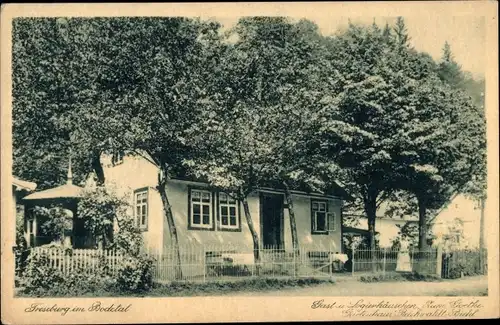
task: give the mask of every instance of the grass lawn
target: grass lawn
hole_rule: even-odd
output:
[[[35,293],[26,293],[18,291],[17,297],[113,297],[117,296],[136,297],[178,297],[201,296],[487,296],[487,276],[471,277],[453,280],[444,280],[432,278],[410,276],[402,278],[394,276],[384,277],[376,276],[366,277],[338,278],[338,281],[328,279],[306,278],[292,279],[258,278],[233,281],[218,281],[203,283],[194,283],[184,282],[165,284],[155,284],[149,291],[137,292],[123,292],[112,286],[92,291],[87,288],[77,292],[60,288],[56,290],[39,291]]]

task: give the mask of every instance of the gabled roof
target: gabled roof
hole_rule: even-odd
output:
[[[84,188],[71,184],[65,184],[55,188],[49,189],[42,191],[33,193],[23,198],[23,200],[42,200],[46,199],[67,198],[76,198],[81,197]]]
[[[21,190],[32,191],[36,189],[37,185],[36,183],[27,181],[21,180],[15,177],[13,177],[13,185],[16,189],[17,190]]]

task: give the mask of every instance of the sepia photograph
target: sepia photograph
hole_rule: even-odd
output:
[[[490,177],[499,167],[492,167],[486,95],[497,97],[499,91],[487,83],[488,26],[492,24],[483,7],[478,14],[429,16],[399,13],[362,15],[347,10],[333,17],[305,12],[214,14],[121,15],[115,6],[115,15],[22,15],[9,17],[9,53],[9,108],[2,102],[2,264],[9,253],[9,271],[10,300],[26,302],[18,310],[35,318],[38,314],[65,317],[76,312],[122,314],[132,311],[136,299],[220,297],[230,299],[313,297],[306,303],[308,310],[340,308],[344,318],[478,318],[486,303],[472,298],[498,298],[498,280],[491,288],[491,272],[498,272],[498,246],[487,245],[498,241],[498,197],[492,196]],[[417,297],[463,297],[446,303]],[[77,298],[85,299],[81,307],[65,305]],[[342,302],[331,297],[359,298]],[[496,223],[487,221],[488,212]]]

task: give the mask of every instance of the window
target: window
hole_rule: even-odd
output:
[[[210,229],[214,228],[213,227],[212,195],[210,191],[197,189],[190,189],[189,202],[189,228]]]
[[[240,230],[240,224],[239,205],[237,200],[230,196],[225,193],[219,193],[218,198],[218,223],[219,229],[224,230]]]
[[[312,227],[312,234],[319,234],[328,233],[328,224],[327,201],[319,201],[313,200],[315,201],[311,201]]]
[[[134,196],[135,212],[135,216],[137,223],[137,225],[140,229],[147,230],[148,222],[148,189],[144,190],[139,190],[135,191]]]

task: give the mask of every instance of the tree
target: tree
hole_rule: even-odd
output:
[[[317,130],[324,120],[324,111],[329,101],[322,102],[329,76],[324,67],[329,64],[325,59],[325,45],[316,25],[306,20],[295,22],[280,17],[276,18],[255,18],[242,20],[237,28],[242,41],[238,45],[256,61],[256,82],[257,99],[254,104],[259,106],[262,118],[261,131],[265,136],[262,140],[265,147],[269,148],[269,153],[266,157],[263,182],[284,190],[290,221],[292,243],[294,254],[299,255],[299,243],[296,226],[294,204],[290,189],[301,188],[311,191],[322,191],[327,187],[324,175],[336,171],[335,167],[324,160],[318,149],[319,142]],[[267,90],[259,94],[260,89]],[[280,60],[272,59],[279,56]]]
[[[394,149],[398,127],[396,116],[402,109],[401,103],[405,89],[400,86],[401,78],[391,67],[395,58],[393,52],[394,41],[391,33],[382,31],[375,25],[364,27],[351,24],[348,29],[331,39],[329,58],[332,65],[331,78],[330,94],[333,99],[329,111],[329,115],[321,130],[323,138],[321,146],[324,150],[324,155],[343,168],[347,177],[344,182],[357,199],[368,218],[368,225],[371,236],[370,245],[371,249],[375,249],[375,226],[377,206],[390,191],[387,182],[391,179],[392,159],[389,153]]]
[[[159,167],[157,188],[161,196],[173,246],[178,247],[177,233],[166,189],[168,179],[183,169],[182,160],[190,155],[190,148],[186,145],[187,129],[192,126],[198,107],[205,105],[198,100],[205,96],[204,85],[214,70],[210,68],[217,59],[212,49],[218,40],[218,23],[182,18],[66,18],[60,19],[30,19],[19,22],[15,28],[14,105],[15,170],[22,176],[34,180],[48,179],[51,185],[58,182],[62,170],[50,153],[71,147],[78,156],[78,178],[83,179],[88,171],[95,170],[101,184],[105,182],[99,158],[102,153],[126,152],[144,156]],[[51,164],[44,164],[41,155],[49,156]],[[35,164],[41,164],[36,175],[32,175]],[[176,274],[181,277],[180,266]],[[30,131],[34,126],[36,133]]]
[[[13,21],[13,156],[14,160],[13,169],[15,174],[26,179],[36,181],[40,190],[58,185],[65,180],[67,168],[69,145],[69,132],[58,120],[59,115],[70,109],[68,94],[73,78],[68,77],[72,72],[67,63],[71,62],[66,43],[59,32],[59,27],[56,19],[46,18],[18,18]],[[74,169],[76,182],[81,181],[86,170],[81,164],[76,164]]]
[[[401,137],[402,145],[405,149],[398,157],[401,178],[395,178],[402,187],[415,195],[418,201],[419,221],[419,249],[424,249],[426,245],[428,208],[438,209],[449,200],[455,192],[462,192],[473,179],[473,175],[481,173],[481,166],[476,163],[481,161],[484,142],[483,132],[484,128],[484,121],[469,99],[463,93],[454,90],[436,78],[430,78],[419,84],[412,97],[414,109],[408,117],[413,123],[406,123],[407,129],[401,130],[406,137]]]
[[[254,258],[258,264],[260,257],[260,249],[259,240],[248,205],[248,196],[266,182],[273,152],[269,145],[266,132],[272,116],[269,107],[278,101],[274,92],[266,91],[276,85],[273,75],[276,71],[273,49],[283,42],[281,26],[286,25],[284,18],[242,18],[231,32],[237,39],[235,43],[226,42],[223,48],[221,58],[216,70],[216,77],[209,85],[212,96],[207,96],[205,109],[198,114],[202,128],[198,127],[198,122],[189,128],[192,146],[196,148],[196,155],[184,160],[185,164],[197,177],[201,177],[213,186],[229,194],[242,203],[247,223],[252,236],[254,251]]]
[[[441,80],[448,84],[454,88],[462,88],[464,85],[464,76],[460,65],[455,61],[452,53],[450,44],[446,41],[443,47],[443,54],[438,67],[438,74]]]
[[[157,190],[161,197],[172,245],[176,251],[176,278],[181,278],[180,256],[177,232],[173,214],[167,191],[167,185],[170,178],[184,172],[183,160],[194,154],[192,149],[186,142],[190,135],[188,131],[196,127],[200,128],[198,115],[206,104],[201,99],[205,98],[207,78],[212,74],[213,61],[218,59],[213,54],[212,45],[218,41],[218,23],[182,18],[123,18],[110,21],[114,28],[120,31],[120,36],[114,36],[112,44],[120,60],[115,60],[111,66],[119,75],[114,77],[120,81],[114,105],[110,105],[117,124],[122,125],[123,130],[121,145],[130,152],[142,155],[159,167]]]
[[[116,89],[109,86],[116,83],[116,71],[110,73],[110,63],[115,59],[111,39],[109,21],[105,19],[67,18],[21,18],[14,21],[13,54],[13,69],[14,169],[15,173],[39,183],[42,189],[60,184],[65,176],[69,153],[73,156],[75,180],[80,183],[86,178],[89,172],[94,171],[97,176],[98,184],[104,184],[105,179],[100,159],[102,153],[113,153],[120,149],[115,146],[121,141],[112,141],[120,138],[121,125],[115,123],[109,107],[114,105],[116,100]]]

